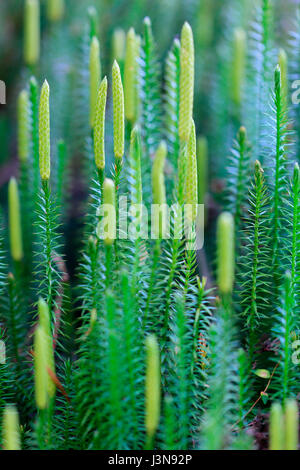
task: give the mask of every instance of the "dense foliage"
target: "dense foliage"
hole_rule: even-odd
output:
[[[181,449],[297,449],[298,443],[300,288],[300,184],[299,176],[300,118],[297,93],[300,65],[300,25],[296,3],[276,0],[179,1],[125,1],[71,2],[58,0],[1,3],[0,16],[12,22],[16,38],[19,17],[25,34],[21,43],[25,62],[17,77],[8,77],[10,90],[7,115],[0,120],[5,166],[12,177],[0,213],[0,445],[6,449]],[[165,238],[165,213],[161,211],[154,223],[155,238],[142,230],[141,203],[149,210],[152,204],[171,205],[170,237]],[[111,233],[101,236],[102,209],[108,204],[114,207],[114,215],[109,221],[116,238]],[[134,236],[124,237],[122,223],[127,213],[119,197],[127,197]],[[187,232],[176,238],[178,218],[188,203]],[[204,233],[204,247],[196,245],[195,229]],[[204,204],[203,221],[197,221],[197,204]],[[9,164],[17,141],[18,165]],[[290,13],[286,27],[280,20]]]

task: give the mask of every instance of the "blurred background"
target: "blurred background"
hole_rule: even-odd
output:
[[[46,76],[48,68],[58,78],[58,73],[69,73],[69,68],[75,66],[83,36],[87,26],[87,7],[94,6],[98,9],[100,20],[99,31],[102,47],[102,58],[105,74],[111,64],[111,54],[112,36],[115,29],[120,27],[126,31],[131,26],[141,33],[143,17],[149,16],[152,20],[159,56],[163,59],[175,36],[179,34],[182,24],[186,20],[192,24],[194,32],[197,61],[195,117],[202,133],[211,136],[211,119],[214,91],[230,50],[234,28],[239,27],[247,28],[253,19],[256,5],[261,2],[254,0],[66,0],[66,17],[62,25],[52,26],[46,19],[46,0],[41,0],[42,26],[42,63],[37,75]],[[16,97],[27,77],[23,62],[23,18],[24,0],[0,1],[0,79],[5,81],[7,88],[7,106],[0,106],[0,165],[15,156],[15,121]],[[274,0],[274,10],[276,18],[276,38],[280,42],[288,40],[285,32],[290,30],[295,19],[295,8],[300,0]],[[1,171],[0,184],[8,177]],[[66,38],[73,40],[65,51]],[[50,50],[51,54],[44,55]]]
[[[11,175],[17,174],[18,168],[16,137],[17,129],[16,114],[18,93],[28,85],[29,79],[34,72],[40,86],[46,77],[51,87],[51,130],[52,152],[55,160],[56,144],[62,137],[67,145],[69,158],[73,165],[70,185],[74,187],[71,193],[70,218],[73,222],[67,224],[71,232],[80,212],[80,202],[84,197],[86,189],[78,176],[78,169],[84,156],[88,122],[88,102],[81,93],[88,85],[87,39],[89,28],[88,7],[97,8],[99,18],[98,33],[101,44],[102,75],[110,73],[113,56],[113,34],[120,27],[126,33],[132,25],[140,35],[143,30],[143,18],[148,15],[152,21],[158,56],[160,60],[162,77],[164,75],[166,54],[171,47],[174,37],[179,36],[184,21],[190,21],[194,32],[196,61],[195,100],[195,118],[198,136],[204,136],[208,139],[209,159],[209,212],[213,221],[223,198],[223,176],[228,154],[237,131],[247,118],[248,107],[243,105],[243,114],[237,116],[230,95],[232,74],[234,34],[237,28],[243,28],[249,37],[259,34],[259,13],[262,9],[262,0],[66,0],[65,20],[55,23],[48,22],[46,11],[46,0],[41,0],[41,29],[42,33],[41,58],[39,66],[33,70],[26,68],[23,60],[24,0],[0,0],[0,77],[7,85],[7,105],[0,105],[0,196],[2,203],[6,202],[6,185]],[[273,0],[272,40],[274,44],[275,64],[279,47],[286,49],[289,57],[295,56],[292,39],[297,26],[297,15],[299,0]],[[245,100],[254,98],[245,89],[244,94]],[[77,138],[82,132],[82,140]]]

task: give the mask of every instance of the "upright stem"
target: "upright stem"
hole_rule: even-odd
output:
[[[109,287],[111,279],[112,263],[112,246],[108,245],[109,246],[105,246],[105,283],[106,291]]]
[[[46,242],[46,246],[43,247],[46,260],[46,265],[45,280],[47,288],[47,301],[49,309],[52,321],[53,319],[53,304],[55,293],[54,287],[53,270],[52,263],[53,265],[52,254],[52,231],[51,208],[51,202],[50,197],[51,193],[49,184],[49,180],[42,180],[42,188],[44,199],[44,206],[45,228]]]
[[[147,327],[149,311],[152,299],[153,293],[156,277],[158,264],[161,251],[161,239],[157,239],[154,248],[154,254],[151,272],[149,285],[147,299],[144,316],[143,317],[143,331],[145,331]]]

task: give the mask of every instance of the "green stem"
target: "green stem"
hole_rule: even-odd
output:
[[[46,260],[46,267],[45,278],[47,293],[47,301],[52,321],[53,321],[53,308],[55,297],[55,290],[54,285],[55,281],[53,277],[54,267],[53,269],[52,248],[52,228],[51,205],[51,193],[49,184],[48,180],[42,180],[42,188],[44,199],[44,213],[45,223],[46,245],[43,247]]]
[[[151,272],[147,298],[144,316],[143,317],[143,331],[146,331],[148,323],[148,319],[149,311],[152,299],[155,283],[157,276],[157,272],[158,264],[161,252],[161,239],[157,239],[154,248],[154,254]]]
[[[112,263],[112,246],[108,245],[110,246],[105,246],[105,283],[106,291],[110,286],[111,281]]]

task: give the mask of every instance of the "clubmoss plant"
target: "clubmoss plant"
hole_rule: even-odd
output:
[[[138,104],[137,100],[138,92],[138,67],[139,47],[139,43],[138,38],[133,28],[132,28],[127,32],[126,46],[126,50],[124,72],[124,86],[125,108],[125,115],[127,120],[133,125],[137,117],[137,110]]]
[[[39,164],[40,176],[42,185],[40,193],[40,199],[37,213],[38,217],[37,223],[38,227],[38,231],[37,244],[41,244],[42,248],[41,252],[42,260],[39,264],[39,270],[43,289],[41,293],[47,299],[47,303],[51,314],[51,322],[53,322],[54,309],[58,285],[59,275],[55,261],[55,249],[58,249],[57,240],[58,242],[55,208],[51,196],[50,180],[51,166],[50,151],[51,153],[50,140],[50,107],[49,102],[50,90],[48,82],[46,80],[42,87],[40,98],[39,111]]]
[[[194,45],[192,29],[188,23],[185,23],[182,29],[181,36],[180,61],[180,101],[179,124],[179,135],[181,141],[187,143],[190,137],[193,113],[194,91]]]
[[[258,160],[255,164],[254,180],[249,195],[250,210],[246,222],[243,244],[245,244],[244,253],[240,260],[238,267],[242,277],[241,284],[241,303],[243,310],[245,325],[248,335],[249,359],[252,364],[254,357],[253,357],[258,338],[261,333],[259,329],[263,319],[267,312],[269,299],[271,295],[270,270],[270,247],[268,246],[269,230],[267,215],[268,213],[269,199],[263,170]],[[261,242],[265,239],[265,245]]]
[[[122,160],[124,153],[124,141],[125,137],[124,118],[124,95],[122,82],[120,70],[118,63],[114,61],[112,73],[113,77],[113,99],[114,127],[114,152],[116,160]]]
[[[125,144],[125,127],[124,94],[122,81],[120,69],[118,63],[114,61],[112,72],[113,80],[113,116],[114,138],[115,171],[115,185],[118,192],[120,182],[120,178],[122,169]],[[119,218],[117,213],[117,215],[117,221]],[[118,208],[118,202],[116,207]]]
[[[276,2],[276,15],[271,0],[246,1],[202,2],[189,1],[179,2],[134,2],[135,6],[103,1],[89,8],[79,1],[63,12],[64,1],[48,1],[41,23],[43,30],[43,56],[39,62],[39,1],[25,1],[24,71],[19,70],[17,83],[10,71],[18,65],[6,44],[12,45],[19,26],[17,2],[0,2],[0,17],[14,26],[8,30],[9,40],[3,42],[3,65],[12,97],[18,96],[16,133],[11,112],[0,119],[0,139],[3,144],[1,181],[18,174],[9,184],[7,206],[5,192],[1,191],[0,234],[0,447],[46,450],[245,450],[266,447],[267,440],[271,449],[297,449],[299,394],[299,233],[299,130],[298,89],[293,90],[293,103],[288,95],[290,85],[300,77],[300,24],[293,23],[292,48],[281,18],[297,17],[295,2]],[[20,436],[6,444],[6,419],[14,404],[19,413]],[[195,204],[204,204],[205,224],[199,227]],[[17,168],[9,162],[7,156],[18,148]],[[179,40],[178,19],[186,17]],[[140,38],[129,25],[133,24],[142,33]],[[8,428],[16,428],[17,419],[11,419]],[[126,37],[118,25],[130,28]],[[262,439],[258,428],[266,430],[266,439]],[[202,249],[195,242],[204,239]],[[100,36],[103,78],[100,58]]]
[[[95,117],[94,126],[94,148],[95,160],[96,166],[99,172],[99,181],[102,186],[105,166],[105,113],[106,109],[107,89],[107,79],[108,78],[104,77],[99,88],[96,105]]]
[[[39,160],[40,174],[42,181],[49,181],[50,177],[50,115],[50,107],[49,103],[50,95],[50,89],[49,85],[47,81],[45,81],[42,87],[40,98],[39,111]]]

